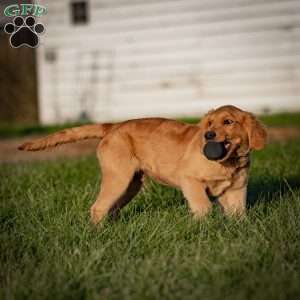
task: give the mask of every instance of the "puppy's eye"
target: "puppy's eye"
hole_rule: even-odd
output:
[[[210,121],[208,121],[208,126],[211,126],[212,124],[212,122]]]
[[[230,119],[226,119],[223,121],[224,125],[230,125],[234,123],[234,121]]]

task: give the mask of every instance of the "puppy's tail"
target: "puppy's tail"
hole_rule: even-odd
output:
[[[101,124],[87,125],[66,129],[47,136],[43,138],[37,139],[23,144],[18,147],[19,150],[34,151],[43,150],[48,148],[55,147],[62,144],[75,142],[80,140],[87,139],[96,138],[101,139],[110,131],[114,124],[107,123],[105,124]]]

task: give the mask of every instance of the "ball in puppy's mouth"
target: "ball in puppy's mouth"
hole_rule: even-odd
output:
[[[203,149],[203,152],[206,158],[210,160],[219,160],[225,157],[228,152],[230,145],[228,142],[224,142],[208,141],[205,145]]]

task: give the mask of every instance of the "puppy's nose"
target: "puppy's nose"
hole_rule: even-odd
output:
[[[204,135],[207,140],[211,140],[215,138],[216,137],[216,133],[213,131],[208,131],[204,134],[206,135]]]

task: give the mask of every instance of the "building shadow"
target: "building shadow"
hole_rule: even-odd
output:
[[[178,208],[187,207],[187,203],[181,191],[170,187],[161,186],[160,184],[152,182],[152,183],[146,190],[141,192],[141,197],[134,198],[130,205],[131,209],[126,209],[122,213],[122,218],[128,221],[133,215],[137,216],[146,212],[148,213],[165,209]],[[276,177],[263,178],[259,177],[250,179],[248,187],[247,204],[247,208],[250,209],[258,203],[268,203],[281,200],[285,196],[289,196],[298,189],[300,191],[300,177],[288,177],[284,179]],[[217,198],[211,196],[211,200],[215,202]],[[111,218],[111,220],[115,220],[117,218]],[[156,196],[160,193],[160,197]]]
[[[293,176],[293,177],[282,178],[274,177],[268,178],[268,180],[261,180],[259,177],[257,178],[250,179],[248,190],[248,194],[247,203],[248,207],[252,207],[258,202],[265,202],[265,203],[277,201],[283,197],[287,195],[291,195],[295,190],[300,189],[300,177]]]

